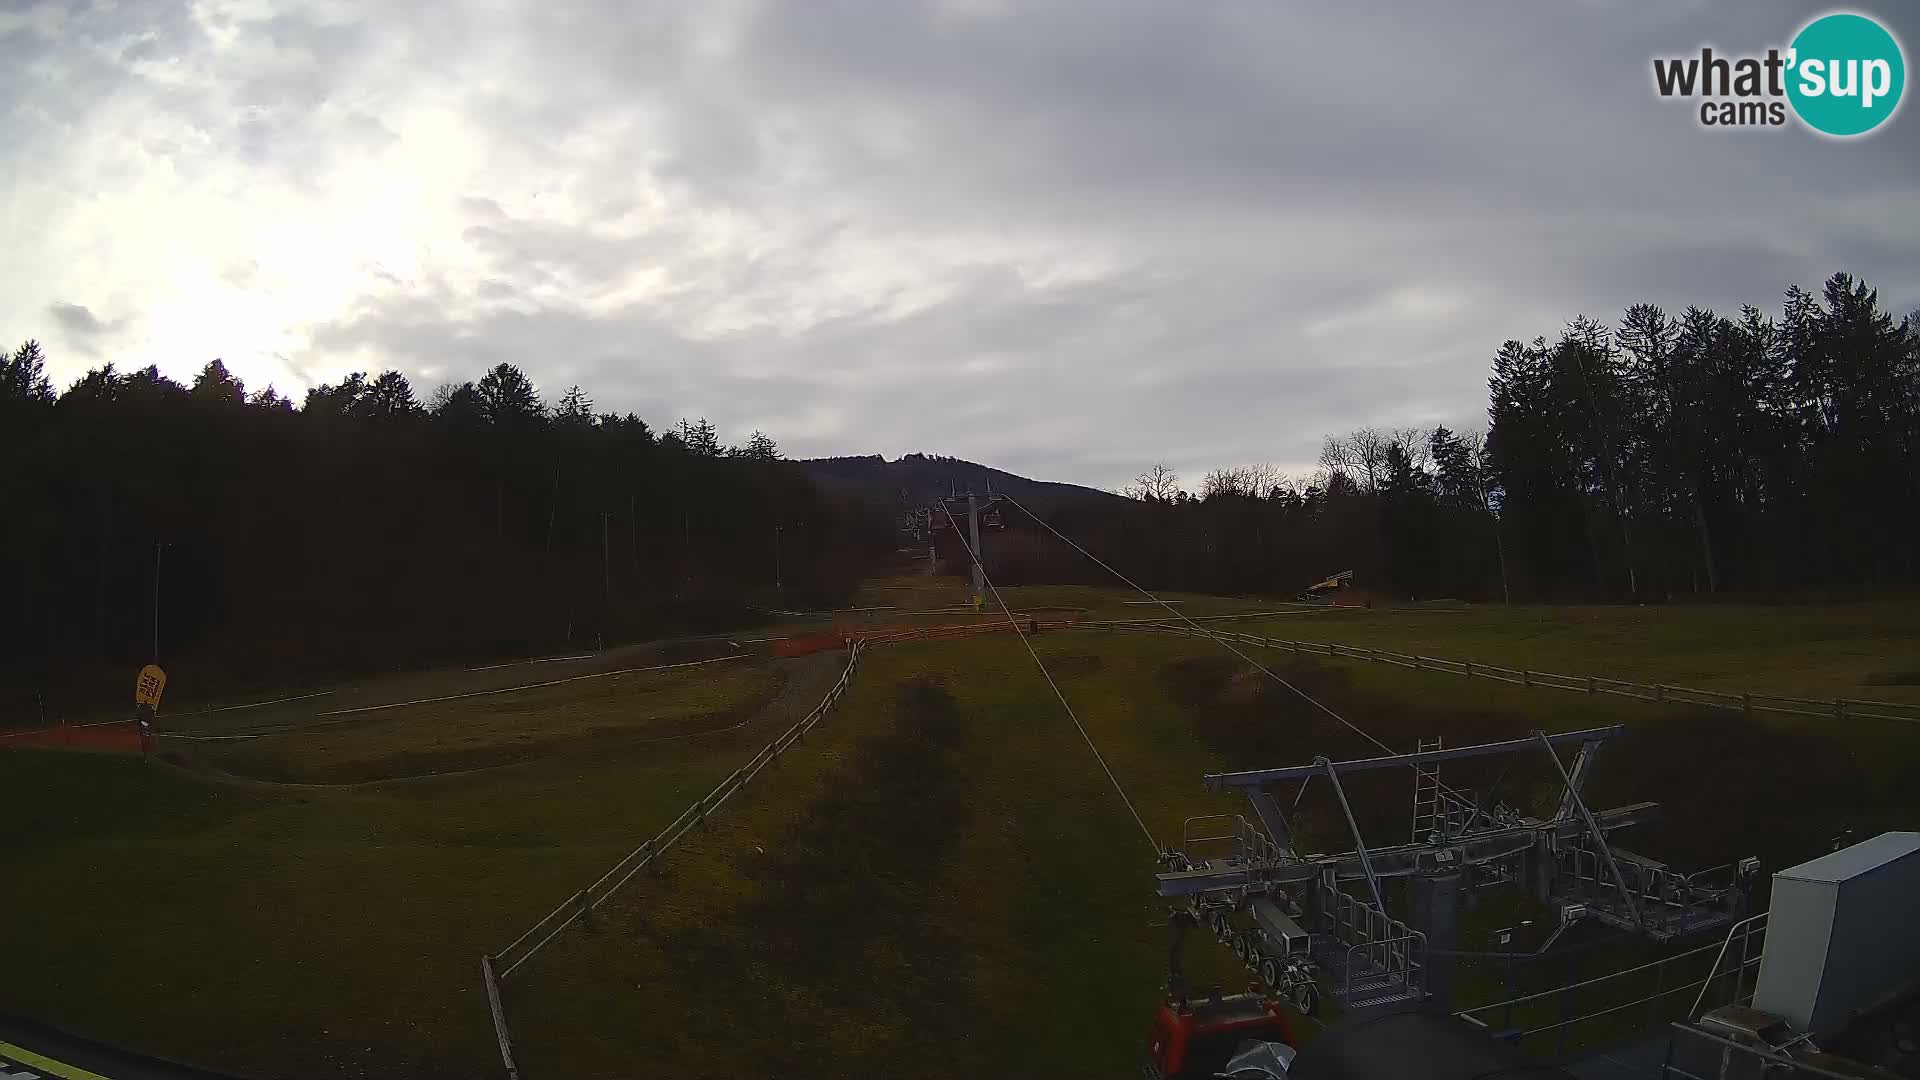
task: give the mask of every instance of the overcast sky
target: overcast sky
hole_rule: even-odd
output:
[[[1324,434],[1366,424],[1483,424],[1488,359],[1504,338],[1549,335],[1581,311],[1614,323],[1628,302],[1776,307],[1782,289],[1846,268],[1869,278],[1896,314],[1920,304],[1920,123],[1911,104],[1871,138],[1839,143],[1794,128],[1708,133],[1689,106],[1653,96],[1650,56],[1780,46],[1822,5],[1624,2],[1351,5],[1254,0],[790,1],[504,0],[470,4],[229,2],[0,3],[0,186],[7,242],[0,258],[0,337],[42,339],[59,386],[106,360],[187,377],[218,355],[254,389],[271,383],[291,395],[355,369],[401,368],[422,394],[506,359],[529,371],[550,402],[579,382],[604,410],[635,411],[657,426],[705,414],[731,442],[764,428],[789,455],[945,452],[1044,478],[1115,487],[1158,459],[1196,483],[1207,467],[1261,461],[1305,468]],[[1880,4],[1875,13],[1915,52],[1920,23],[1907,5]]]

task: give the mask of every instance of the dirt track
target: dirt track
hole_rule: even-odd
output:
[[[138,753],[141,748],[136,722],[129,720],[83,725],[61,726],[35,730],[0,734],[0,748],[15,747],[49,747],[132,753]]]

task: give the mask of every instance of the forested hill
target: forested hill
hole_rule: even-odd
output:
[[[70,693],[73,686],[129,687],[133,669],[157,655],[178,687],[257,684],[316,674],[593,647],[596,643],[740,625],[751,602],[803,606],[837,603],[892,543],[890,517],[824,494],[762,434],[729,449],[705,420],[658,434],[637,416],[601,414],[577,386],[549,404],[521,370],[502,364],[475,382],[444,386],[423,402],[397,371],[311,389],[299,408],[270,389],[251,394],[216,360],[185,386],[151,368],[124,373],[105,365],[56,394],[35,343],[0,356],[0,499],[8,522],[0,537],[0,724],[19,721],[35,692]],[[782,589],[775,595],[777,525]]]
[[[878,455],[808,459],[802,462],[809,474],[823,489],[871,497],[892,506],[922,506],[951,492],[1004,493],[1038,508],[1077,502],[1119,502],[1118,497],[1107,492],[1071,484],[1032,479],[962,459],[915,453],[890,461]]]

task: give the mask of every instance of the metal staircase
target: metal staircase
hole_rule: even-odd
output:
[[[1425,997],[1426,936],[1338,887],[1330,877],[1322,877],[1316,885],[1316,910],[1326,930],[1313,936],[1313,957],[1327,982],[1328,993],[1350,1011],[1404,1001],[1419,1000]]]

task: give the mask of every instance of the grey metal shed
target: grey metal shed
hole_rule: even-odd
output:
[[[1766,940],[1753,1006],[1784,1017],[1799,1028],[1823,1037],[1841,1031],[1856,1017],[1920,984],[1920,832],[1889,832],[1774,874]]]

